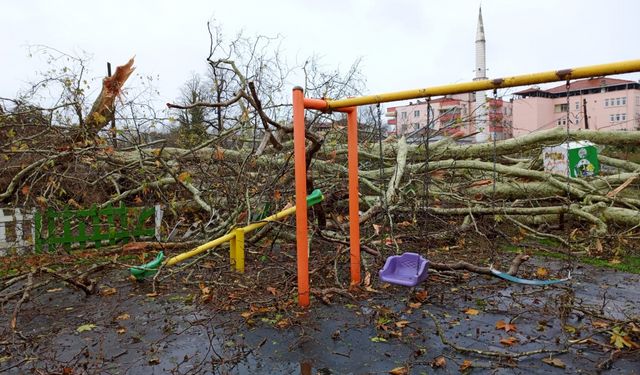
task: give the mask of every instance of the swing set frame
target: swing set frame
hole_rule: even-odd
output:
[[[361,283],[360,258],[359,199],[358,186],[358,136],[357,129],[358,121],[357,112],[358,106],[385,103],[389,102],[480,91],[545,83],[636,72],[640,72],[640,59],[617,62],[514,76],[502,78],[473,81],[395,92],[334,100],[305,98],[303,88],[298,86],[293,88],[293,99],[294,167],[295,181],[297,266],[298,302],[302,308],[310,305],[308,220],[306,199],[307,195],[307,172],[305,138],[305,110],[317,110],[325,112],[343,112],[347,114],[347,147],[349,188],[350,277],[352,286]]]

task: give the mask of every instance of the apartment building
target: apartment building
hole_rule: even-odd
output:
[[[451,135],[455,133],[459,135],[469,135],[476,134],[479,121],[484,121],[491,139],[495,133],[495,138],[499,140],[512,137],[512,102],[499,99],[485,99],[483,118],[479,118],[478,110],[475,105],[475,94],[460,94],[432,99],[429,106],[426,100],[419,100],[405,105],[386,108],[387,124],[392,127],[394,133],[398,136],[402,135],[413,136],[427,126],[427,120],[429,124],[429,128],[434,131],[432,135]],[[427,116],[427,109],[430,108],[429,116]]]
[[[571,82],[568,88],[563,85],[544,90],[539,87],[533,87],[514,93],[513,108],[513,136],[518,136],[559,126],[564,127],[568,126],[572,129],[607,130],[640,130],[640,83],[628,80],[612,78],[599,77]]]

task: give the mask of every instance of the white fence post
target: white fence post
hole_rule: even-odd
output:
[[[4,213],[2,209],[0,209],[0,256],[6,255],[5,254],[5,249],[9,247],[9,243],[7,242],[6,235],[6,229],[5,222],[11,222],[9,221],[13,219],[10,217],[4,216]]]
[[[0,209],[0,256],[4,256],[7,255],[7,250],[14,248],[21,250],[32,245],[34,238],[34,232],[33,213],[23,213],[22,209],[16,208],[18,209]],[[32,235],[31,241],[26,241],[24,224],[28,222],[31,228],[30,234]],[[7,224],[13,225],[13,236],[8,236],[7,229]],[[9,211],[14,211],[11,213],[7,212]]]
[[[157,204],[159,205],[155,205],[155,215],[154,219],[155,229],[155,237],[157,241],[161,241],[161,229],[163,213],[161,205]]]

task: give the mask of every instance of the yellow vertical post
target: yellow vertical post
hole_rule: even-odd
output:
[[[242,228],[238,228],[234,230],[235,236],[234,243],[235,241],[235,268],[237,272],[244,273],[245,263],[245,254],[244,250],[245,244],[245,230]]]
[[[231,234],[234,234],[234,237],[230,239],[229,243],[230,245],[229,256],[230,254],[230,266],[232,270],[236,267],[236,249],[237,245],[236,240],[236,233],[234,229]]]

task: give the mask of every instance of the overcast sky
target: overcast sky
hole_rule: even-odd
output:
[[[282,49],[291,64],[300,63],[313,54],[320,55],[326,67],[339,67],[345,71],[357,58],[362,58],[362,71],[367,80],[367,93],[388,92],[472,80],[474,65],[474,46],[479,0],[432,1],[420,0],[330,0],[318,1],[296,0],[265,1],[221,0],[126,0],[93,1],[89,0],[0,0],[0,96],[11,97],[46,66],[39,58],[28,58],[27,45],[46,45],[71,54],[86,52],[92,57],[89,77],[96,79],[104,74],[107,60],[118,66],[135,54],[137,72],[146,76],[158,76],[157,86],[163,101],[173,101],[178,95],[180,86],[195,72],[204,73],[209,44],[206,22],[215,18],[229,37],[243,29],[249,35],[283,36]],[[639,37],[640,0],[483,0],[482,6],[487,43],[487,64],[489,78],[640,58]],[[629,74],[622,78],[639,80],[640,74]]]

